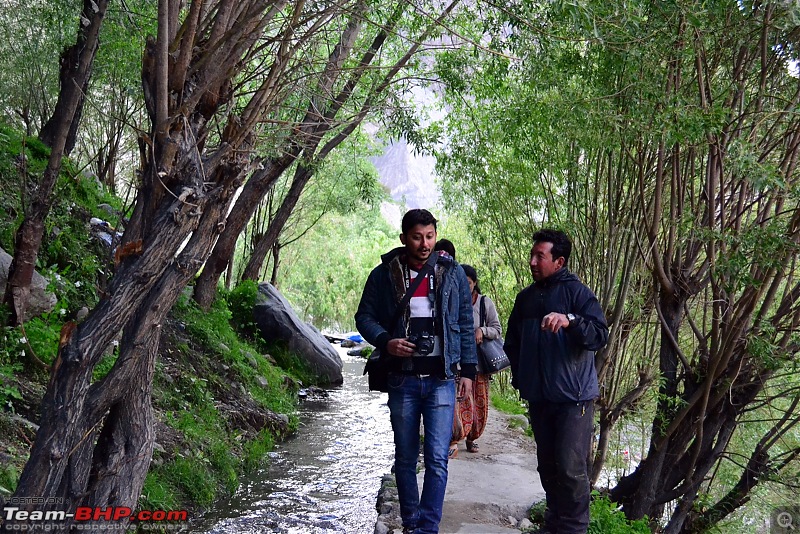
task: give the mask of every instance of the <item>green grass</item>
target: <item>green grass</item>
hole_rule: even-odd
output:
[[[527,402],[519,397],[518,391],[512,388],[510,384],[510,376],[508,372],[497,374],[490,384],[490,403],[499,411],[507,414],[528,416],[528,407]],[[526,425],[519,421],[513,418],[509,420],[509,426],[523,427],[526,435],[533,437],[532,430],[529,424]]]
[[[297,377],[269,362],[263,355],[263,348],[245,340],[234,330],[232,314],[225,299],[218,299],[208,311],[201,310],[190,300],[182,298],[172,311],[173,319],[182,326],[186,340],[178,339],[162,347],[167,360],[159,362],[156,371],[154,395],[154,406],[162,412],[165,423],[179,432],[183,443],[179,448],[177,457],[169,458],[149,474],[141,504],[165,510],[165,503],[177,501],[184,505],[206,507],[219,497],[232,494],[239,485],[239,476],[263,466],[277,438],[267,428],[254,435],[232,430],[217,408],[220,396],[229,397],[232,383],[240,384],[259,406],[277,413],[288,414],[290,430],[296,428],[298,421],[295,412],[297,399],[295,390],[287,385],[296,382]],[[164,368],[168,360],[172,366],[180,365],[180,374],[171,373]]]
[[[263,430],[259,433],[258,438],[245,443],[244,448],[245,453],[244,464],[247,471],[252,471],[264,465],[266,461],[267,455],[274,447],[274,438],[271,433]]]
[[[590,506],[590,520],[587,534],[651,534],[647,518],[634,521],[629,521],[618,507],[607,498],[594,491],[592,495],[592,500]],[[544,526],[544,516],[546,505],[545,501],[538,501],[528,511],[529,518],[538,528]]]
[[[186,337],[170,344],[163,334],[153,388],[153,403],[159,420],[172,428],[165,436],[159,436],[159,446],[144,484],[140,505],[144,509],[174,509],[178,507],[206,507],[215,499],[235,491],[241,475],[262,465],[278,437],[265,429],[258,433],[234,430],[217,407],[222,396],[235,397],[233,401],[289,415],[289,432],[298,426],[296,384],[308,376],[297,358],[280,348],[266,347],[256,334],[250,315],[258,287],[248,282],[216,301],[210,310],[201,310],[185,297],[172,309],[172,318],[184,325]],[[67,158],[54,191],[54,203],[46,221],[45,236],[35,268],[48,279],[58,301],[55,311],[28,321],[23,327],[0,329],[0,410],[14,412],[14,403],[20,401],[22,380],[46,385],[48,377],[34,362],[34,357],[47,365],[55,361],[62,326],[82,307],[94,308],[107,278],[113,272],[108,251],[89,235],[88,222],[93,215],[115,225],[119,222],[98,206],[105,203],[120,211],[124,204],[81,174]],[[46,165],[49,149],[34,138],[28,138],[0,123],[0,246],[13,255],[14,236],[24,214],[21,190],[38,182]],[[13,491],[29,444],[6,439],[1,451],[21,461],[17,464],[0,466],[0,495]],[[107,375],[116,362],[117,349],[113,349],[93,369],[94,382]],[[263,355],[268,352],[288,367],[288,372],[273,364]],[[0,320],[8,316],[8,309],[0,305]],[[231,385],[237,386],[236,395],[231,395]]]
[[[490,385],[490,400],[492,405],[501,412],[515,415],[528,414],[527,402],[520,398],[517,390],[511,387],[510,380],[510,373],[507,371],[494,375]]]
[[[265,352],[265,347],[256,341],[248,342],[241,337],[231,325],[232,315],[224,299],[220,298],[215,301],[210,310],[205,311],[196,306],[194,302],[183,298],[173,310],[175,318],[184,322],[192,340],[203,346],[206,351],[214,356],[213,367],[221,362],[231,367],[235,374],[241,379],[253,398],[274,412],[290,414],[296,409],[296,392],[283,387],[284,377],[289,376],[294,380],[305,378],[305,375],[299,375],[292,370],[300,366],[282,365],[298,358],[278,348],[269,351],[282,367],[276,367],[261,355]],[[271,387],[263,388],[259,382],[258,377],[264,377]],[[212,368],[210,372],[219,371]]]
[[[177,509],[179,505],[175,489],[167,479],[162,468],[157,467],[151,469],[147,474],[139,502],[141,509],[148,509],[152,510],[161,509],[166,510]]]
[[[19,474],[13,465],[6,465],[4,466],[0,466],[0,495],[7,496],[13,493],[16,488],[19,476]]]

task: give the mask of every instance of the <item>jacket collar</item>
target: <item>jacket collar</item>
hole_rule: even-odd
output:
[[[576,281],[578,280],[577,276],[573,273],[569,271],[567,267],[563,267],[549,277],[537,282],[534,282],[534,284],[539,286],[544,287],[552,285],[559,283],[570,281]]]

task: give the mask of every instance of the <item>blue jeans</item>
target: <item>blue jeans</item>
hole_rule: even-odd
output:
[[[455,404],[455,384],[453,379],[443,380],[434,376],[421,377],[391,373],[389,379],[388,404],[395,441],[395,473],[402,520],[404,528],[413,530],[414,534],[433,534],[438,533],[447,481],[448,452],[452,429]],[[420,498],[417,481],[416,469],[419,452],[419,437],[420,417],[424,426],[424,463],[425,467],[423,489]]]

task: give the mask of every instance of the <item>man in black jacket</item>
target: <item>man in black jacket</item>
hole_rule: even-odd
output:
[[[593,402],[599,392],[593,353],[604,346],[608,339],[608,329],[603,312],[594,294],[566,266],[573,246],[565,233],[555,230],[542,230],[535,233],[529,264],[534,282],[518,294],[509,321],[504,348],[511,362],[512,384],[529,403],[531,422],[537,446],[538,469],[546,496],[545,528],[550,532],[560,534],[586,533],[589,521],[590,487],[589,479],[591,444],[593,433]]]

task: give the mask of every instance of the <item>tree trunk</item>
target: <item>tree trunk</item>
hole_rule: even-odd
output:
[[[639,465],[635,473],[625,477],[612,492],[612,500],[623,503],[625,514],[630,519],[639,519],[648,514],[651,518],[660,516],[663,506],[655,501],[660,492],[664,470],[670,466],[671,461],[667,461],[668,446],[658,446],[664,436],[664,430],[669,424],[671,414],[675,412],[675,407],[669,403],[677,396],[678,374],[678,355],[670,339],[678,339],[677,335],[682,318],[683,301],[663,288],[660,292],[660,307],[663,317],[661,327],[661,341],[659,359],[662,384],[659,390],[659,402],[652,428],[649,452]],[[624,481],[635,476],[637,483],[630,487]]]
[[[213,244],[214,232],[232,194],[230,189],[227,196],[207,205],[175,199],[163,206],[150,234],[152,238],[140,254],[125,258],[112,282],[108,298],[102,301],[79,326],[69,322],[62,332],[62,341],[47,393],[42,403],[42,417],[30,458],[21,476],[15,495],[31,495],[67,499],[73,511],[76,506],[120,506],[135,507],[149,464],[153,443],[150,391],[160,324],[186,285],[202,264]],[[119,324],[127,324],[122,340],[120,356],[111,372],[99,382],[92,384],[92,371],[115,336]],[[173,259],[174,253],[191,233],[189,240],[179,255]],[[204,211],[199,220],[189,213],[198,207]],[[100,429],[98,443],[94,445],[95,429]]]
[[[91,492],[86,500],[93,505],[126,506],[136,505],[149,467],[155,440],[154,417],[151,401],[152,383],[161,331],[160,325],[167,315],[165,308],[155,308],[151,305],[144,308],[148,311],[134,319],[132,327],[124,335],[120,346],[132,348],[123,355],[135,362],[127,373],[126,393],[111,406],[93,453],[91,470],[87,488]],[[90,396],[90,408],[99,402]]]
[[[194,300],[204,309],[208,309],[215,298],[220,277],[227,267],[236,245],[239,236],[243,231],[263,197],[281,175],[291,164],[300,152],[298,147],[295,153],[289,153],[278,159],[270,161],[263,170],[250,177],[225,222],[224,228],[217,241],[211,254],[196,281],[193,296]]]
[[[337,44],[328,56],[325,68],[321,75],[318,90],[319,97],[312,99],[301,122],[296,124],[277,164],[273,162],[256,177],[251,177],[245,186],[245,191],[250,187],[261,194],[242,194],[229,216],[223,233],[220,237],[209,260],[195,286],[194,299],[202,307],[208,309],[215,295],[220,276],[226,267],[237,240],[266,192],[280,175],[287,168],[305,151],[308,160],[320,161],[326,157],[327,153],[349,136],[372,107],[372,100],[384,91],[397,73],[408,61],[418,49],[420,43],[426,40],[427,34],[447,17],[458,2],[454,0],[445,8],[436,24],[429,26],[427,31],[388,72],[379,84],[370,88],[369,93],[355,117],[348,120],[345,127],[318,153],[314,154],[324,136],[335,127],[342,126],[335,118],[345,104],[352,99],[356,87],[388,37],[394,30],[407,6],[405,2],[398,2],[388,19],[378,30],[368,49],[362,55],[358,67],[350,72],[348,78],[338,93],[334,92],[334,83],[342,76],[341,67],[349,57],[364,21],[358,12],[367,8],[360,2],[350,19]]]
[[[76,44],[62,55],[61,90],[55,111],[40,135],[41,139],[52,148],[46,169],[30,204],[31,208],[16,231],[14,257],[9,268],[8,279],[4,294],[4,301],[10,308],[9,324],[16,325],[23,323],[32,279],[39,250],[44,236],[45,220],[52,206],[54,189],[60,173],[63,157],[67,151],[70,135],[74,146],[74,137],[78,122],[84,87],[88,82],[99,39],[99,32],[109,0],[85,0],[81,20],[89,21],[88,26],[81,23]]]
[[[290,188],[270,223],[268,229],[255,245],[250,259],[242,275],[242,280],[252,280],[257,281],[267,255],[277,241],[288,219],[298,202],[304,188],[313,175],[312,171],[302,165],[298,165]]]
[[[108,0],[84,0],[80,16],[76,43],[63,51],[60,60],[60,93],[53,114],[39,133],[39,138],[43,143],[52,148],[59,144],[58,137],[65,136],[63,155],[69,155],[75,145],[78,127],[92,71],[92,66],[99,44],[100,29],[108,6]]]
[[[277,282],[279,270],[280,262],[280,254],[281,246],[280,242],[276,241],[273,246],[273,265],[270,280],[271,285],[277,287]]]
[[[613,426],[609,418],[610,410],[605,407],[601,407],[599,417],[599,423],[600,431],[596,450],[592,464],[591,481],[592,487],[596,484],[600,476],[607,455],[609,436]]]

